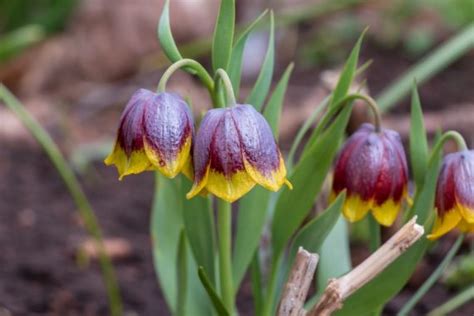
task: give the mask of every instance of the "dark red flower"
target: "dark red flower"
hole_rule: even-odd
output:
[[[437,239],[451,230],[457,228],[464,232],[474,232],[474,151],[463,150],[463,151],[449,154],[444,158],[437,184],[435,205],[437,213],[437,218],[432,233],[427,237],[430,239]]]
[[[398,133],[392,130],[386,129],[376,132],[372,124],[363,124],[347,141],[343,147],[336,162],[332,190],[332,198],[343,190],[347,190],[347,197],[343,209],[344,216],[351,222],[361,220],[370,209],[374,217],[381,225],[389,226],[394,222],[401,207],[402,201],[407,193],[408,169],[404,150]]]

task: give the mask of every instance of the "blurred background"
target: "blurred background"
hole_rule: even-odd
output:
[[[103,167],[102,159],[111,147],[121,111],[131,94],[139,87],[154,89],[168,61],[160,50],[156,36],[156,28],[163,0],[0,0],[0,81],[12,90],[50,133],[79,175],[104,230],[108,251],[114,260],[127,315],[167,315],[167,311],[154,275],[149,236],[149,212],[153,191],[153,175],[149,173],[127,178],[118,183],[115,169]],[[360,78],[358,86],[377,97],[398,78],[445,42],[474,24],[474,0],[237,0],[237,24],[244,26],[268,7],[276,13],[276,55],[275,82],[291,60],[296,63],[285,101],[280,140],[282,150],[288,150],[298,129],[311,112],[330,92],[337,81],[339,70],[364,27],[370,26],[361,50],[361,63],[373,61]],[[107,300],[96,260],[96,253],[62,181],[39,146],[8,109],[0,108],[0,315],[107,315]],[[456,129],[462,133],[471,148],[474,143],[474,53],[472,49],[457,56],[437,74],[419,87],[428,132],[432,137],[438,130]],[[184,56],[195,58],[208,66],[212,33],[219,4],[219,0],[172,0],[171,5],[171,23],[174,36]],[[474,257],[467,247],[442,279],[419,304],[414,315],[422,315],[450,297],[465,285],[474,283]],[[436,266],[453,241],[451,235],[430,252],[407,286],[386,308],[385,314],[393,315]],[[245,50],[242,95],[247,94],[257,76],[267,48],[268,33],[263,29],[252,36]],[[168,88],[191,97],[196,114],[203,111],[211,105],[205,91],[194,78],[182,72],[173,76]],[[398,130],[406,142],[409,131],[409,103],[406,97],[384,113],[384,126]],[[358,262],[368,254],[363,242],[364,232],[353,230],[354,262]],[[250,285],[245,283],[238,301],[242,315],[251,315]],[[365,111],[358,109],[352,120],[352,129],[367,119]],[[470,315],[474,310],[472,302],[453,315]]]

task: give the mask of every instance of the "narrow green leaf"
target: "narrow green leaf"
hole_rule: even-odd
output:
[[[215,284],[215,244],[215,234],[214,219],[212,209],[212,204],[209,198],[198,196],[190,200],[184,200],[183,215],[184,224],[190,247],[198,266],[202,266],[210,278],[212,284]],[[183,184],[182,197],[190,190],[192,183],[183,177]]]
[[[234,38],[235,18],[235,0],[221,0],[219,12],[214,31],[212,50],[212,63],[214,71],[220,68],[227,70],[228,68],[231,55],[233,38]]]
[[[326,116],[332,115],[333,109],[348,93],[352,84],[354,78],[357,72],[357,67],[359,56],[361,44],[366,31],[365,29],[364,31],[360,36],[353,49],[352,50],[350,55],[344,66],[335,89],[332,94],[330,102],[328,106],[328,110],[320,121],[324,121]],[[311,135],[308,141],[305,146],[305,149],[303,153],[315,143],[319,136],[319,132],[320,128],[316,128]]]
[[[162,12],[158,25],[157,34],[158,32],[158,38],[162,49],[165,54],[171,62],[175,62],[183,58],[182,57],[177,47],[172,34],[170,25],[169,12],[169,4],[170,0],[166,0],[163,7]]]
[[[291,192],[288,188],[284,188],[279,196],[275,209],[275,213],[272,225],[272,241],[274,256],[277,257],[283,250],[288,240],[305,218],[312,206],[315,198],[321,190],[322,185],[331,166],[338,149],[351,113],[352,106],[348,106],[343,109],[334,122],[319,138],[314,145],[309,148],[304,156],[300,161],[289,178],[294,188]]]
[[[428,147],[427,138],[421,105],[418,93],[415,84],[413,88],[411,106],[411,123],[409,143],[410,149],[410,157],[412,170],[416,185],[418,187],[422,186],[428,163]]]
[[[273,74],[275,53],[274,26],[274,16],[273,11],[270,11],[270,32],[267,51],[261,69],[260,73],[255,84],[248,97],[246,101],[247,103],[252,105],[259,111],[261,110],[266,97],[270,88],[271,83]]]
[[[367,29],[362,32],[350,54],[350,55],[345,64],[335,89],[332,94],[332,98],[329,107],[331,109],[342,99],[346,96],[349,91],[351,85],[354,77],[356,73],[362,41]]]
[[[329,279],[338,277],[348,272],[351,268],[351,262],[349,242],[350,238],[348,232],[347,221],[340,215],[335,225],[323,243],[320,253],[320,259],[318,265],[316,284],[319,293],[320,295],[326,286]],[[333,259],[337,257],[337,261]]]
[[[184,227],[183,216],[183,208],[185,197],[183,194],[182,184],[183,176],[172,180],[160,175],[156,172],[156,181],[155,194],[152,208],[151,223],[151,232],[153,247],[154,266],[160,283],[162,292],[170,310],[174,315],[177,311],[176,305],[178,294],[178,289],[176,278],[178,271],[177,253],[179,246],[179,241],[180,233]],[[188,272],[187,277],[188,294],[186,301],[186,310],[192,310],[194,315],[209,315],[211,311],[211,307],[205,298],[206,294],[195,272],[197,265],[191,253],[187,257]]]
[[[236,290],[240,287],[240,284],[259,244],[267,215],[267,209],[269,198],[271,193],[262,187],[258,186],[241,199],[239,203],[239,209],[237,217],[237,224],[234,247],[233,260],[232,264],[233,270],[233,283]]]
[[[344,201],[346,196],[345,192],[343,192],[329,205],[327,209],[318,216],[309,222],[299,231],[295,237],[290,250],[289,255],[290,258],[294,258],[297,252],[299,247],[303,247],[307,251],[315,253],[319,253],[322,245],[324,241],[332,229],[339,219]],[[291,266],[290,262],[289,266]]]
[[[290,76],[294,66],[291,62],[287,67],[280,80],[277,84],[264,110],[263,114],[271,127],[275,138],[278,138],[279,132],[279,127],[282,110],[283,103]]]
[[[252,260],[251,267],[251,282],[253,298],[253,303],[255,307],[254,311],[256,315],[261,315],[263,307],[263,289],[262,282],[261,267],[258,249],[254,255]]]
[[[296,152],[300,145],[303,139],[307,132],[314,123],[320,114],[328,105],[330,100],[330,96],[328,96],[320,102],[313,110],[311,114],[305,121],[298,131],[288,154],[286,161],[288,170],[290,171],[293,169],[295,156]]]
[[[203,267],[199,267],[198,272],[199,278],[207,293],[209,298],[211,301],[215,309],[219,316],[224,316],[229,315],[229,314],[220,298],[219,297],[216,291],[210,282],[208,277]]]
[[[234,92],[237,99],[239,95],[241,76],[242,61],[245,45],[250,34],[255,30],[262,20],[265,15],[267,14],[268,10],[266,10],[255,19],[238,37],[232,50],[228,73],[231,80]]]
[[[186,316],[186,300],[188,287],[187,286],[187,268],[188,264],[187,255],[187,245],[186,234],[183,228],[179,236],[178,248],[177,259],[178,270],[177,271],[177,292],[176,315],[181,316]]]

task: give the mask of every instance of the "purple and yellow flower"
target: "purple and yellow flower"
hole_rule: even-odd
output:
[[[118,171],[120,179],[129,174],[136,174],[148,170],[157,170],[171,179],[182,171],[189,174],[192,168],[190,154],[194,129],[192,115],[185,101],[176,94],[168,93],[156,93],[144,89],[140,89],[134,93],[124,110],[121,117],[115,144],[113,151],[105,160],[106,165],[115,165]]]
[[[227,108],[209,110],[203,120],[195,140],[193,157],[195,175],[193,187],[186,197],[191,198],[205,190],[228,202],[232,202],[238,199],[258,184],[269,190],[277,191],[285,182],[291,189],[291,185],[286,178],[286,170],[282,156],[275,141],[270,127],[262,115],[249,105],[237,105]]]
[[[474,151],[465,150],[463,151],[449,154],[444,158],[437,184],[435,204],[437,216],[432,233],[427,237],[430,239],[436,239],[447,233],[455,228],[457,228],[463,232],[474,232]]]
[[[393,224],[402,206],[402,201],[407,195],[408,170],[405,153],[398,133],[388,129],[383,129],[379,132],[375,131],[374,125],[369,124],[363,124],[348,140],[343,147],[336,162],[331,196],[333,198],[343,190],[347,190],[347,197],[343,207],[343,215],[352,223],[365,217],[370,210],[379,224],[389,226]]]

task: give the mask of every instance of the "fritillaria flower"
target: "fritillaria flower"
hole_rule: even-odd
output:
[[[336,162],[331,196],[334,197],[343,190],[347,190],[347,197],[343,209],[343,214],[349,221],[354,222],[364,218],[370,210],[379,224],[390,227],[395,220],[401,208],[402,201],[407,194],[408,169],[404,150],[398,133],[392,130],[384,129],[378,132],[372,124],[363,124],[348,140],[343,147]]]
[[[435,204],[437,214],[437,218],[432,233],[427,237],[430,239],[436,239],[455,228],[457,228],[464,232],[474,232],[474,151],[470,150],[465,150],[458,152],[449,154],[444,158],[437,184]]]
[[[195,174],[194,185],[186,197],[191,198],[205,189],[225,201],[232,202],[238,199],[253,188],[256,183],[270,190],[277,191],[285,182],[291,189],[291,185],[286,178],[286,169],[281,154],[273,137],[271,129],[262,115],[249,105],[237,105],[227,108],[209,110],[203,119],[195,140],[193,157]]]
[[[148,170],[157,170],[171,179],[182,171],[186,173],[191,166],[190,154],[194,127],[191,113],[184,100],[176,94],[166,93],[156,93],[143,89],[141,89],[134,93],[121,116],[115,145],[113,151],[105,160],[106,165],[115,165],[118,171],[120,179],[129,174],[136,174]]]

